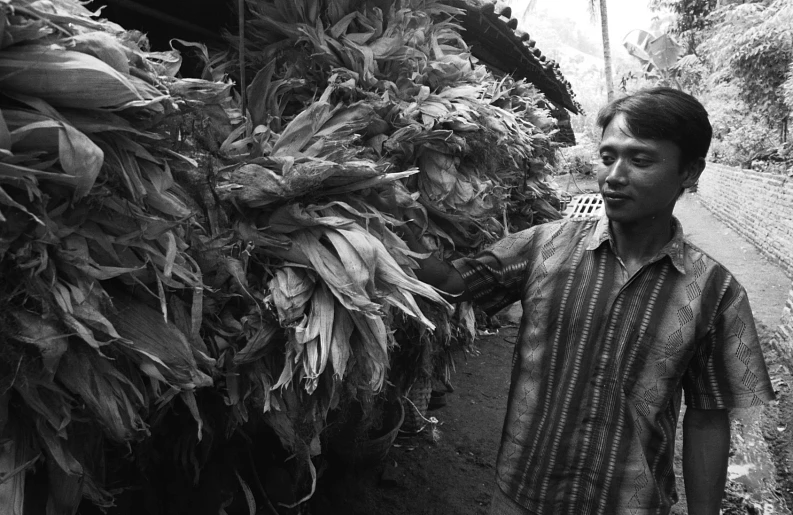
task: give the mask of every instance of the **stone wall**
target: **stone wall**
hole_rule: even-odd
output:
[[[704,205],[720,219],[755,245],[761,252],[785,271],[793,279],[793,177],[758,172],[709,163],[700,179],[697,192]],[[793,285],[792,283],[786,304],[783,308],[782,322],[776,333],[775,342],[780,351],[793,359]]]
[[[756,172],[709,163],[701,177],[697,192],[705,205],[719,218],[750,241],[773,262],[779,265],[789,276],[793,277],[793,179],[782,175]]]
[[[793,360],[793,283],[789,292],[787,301],[783,311],[782,320],[777,332],[776,337],[777,339],[775,343],[780,347],[781,352],[787,356],[789,360]]]

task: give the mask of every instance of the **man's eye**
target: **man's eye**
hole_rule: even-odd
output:
[[[600,159],[601,157],[601,160],[604,165],[608,165],[612,164],[615,160],[613,156],[606,154],[601,154]]]
[[[647,159],[642,158],[636,157],[632,159],[633,164],[638,167],[646,167],[650,165],[651,161]]]

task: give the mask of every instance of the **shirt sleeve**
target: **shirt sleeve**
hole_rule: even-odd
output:
[[[470,258],[459,258],[452,263],[460,273],[475,303],[490,316],[520,299],[525,277],[530,263],[535,234],[534,228],[530,228],[507,236],[488,249]]]
[[[733,294],[724,297],[732,297],[719,312],[711,328],[697,349],[683,379],[686,405],[696,409],[726,409],[751,407],[773,400],[775,396],[761,348],[753,316],[745,290],[735,282]]]

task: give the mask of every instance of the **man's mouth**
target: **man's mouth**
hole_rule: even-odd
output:
[[[628,195],[622,193],[609,191],[603,191],[602,196],[607,200],[626,200],[630,198]]]

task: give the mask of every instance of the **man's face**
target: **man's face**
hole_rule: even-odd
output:
[[[649,222],[671,216],[676,201],[682,187],[692,186],[699,174],[696,166],[689,165],[681,168],[681,152],[677,144],[667,140],[638,139],[631,134],[625,123],[624,115],[619,113],[604,130],[599,149],[600,164],[597,169],[599,187],[604,200],[606,214],[611,221],[626,224]]]

